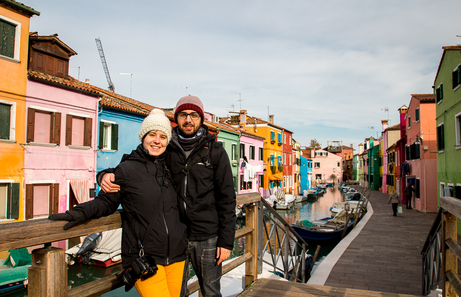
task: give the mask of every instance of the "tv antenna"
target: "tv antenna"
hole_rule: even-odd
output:
[[[239,100],[238,100],[240,103],[240,111],[241,109],[241,103],[243,100],[241,98],[241,93],[230,93],[233,94],[238,94],[239,96]]]
[[[387,119],[390,127],[389,111],[388,107],[383,107],[385,108],[381,108],[382,111],[387,112]]]

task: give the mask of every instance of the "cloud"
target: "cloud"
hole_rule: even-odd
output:
[[[186,90],[175,86],[187,86],[190,93],[201,97],[207,110],[223,117],[231,107],[246,109],[250,115],[266,119],[269,113],[275,115],[276,123],[294,132],[294,138],[306,145],[315,137],[324,145],[329,140],[341,140],[345,143],[357,144],[381,129],[381,120],[389,118],[394,125],[398,120],[397,109],[404,104],[408,105],[411,93],[432,93],[432,85],[444,45],[452,45],[460,42],[456,36],[460,23],[461,1],[434,2],[429,0],[389,1],[261,1],[141,1],[128,5],[124,1],[116,0],[67,2],[30,0],[25,3],[41,12],[41,16],[32,18],[30,29],[46,35],[55,33],[79,54],[71,59],[70,74],[76,77],[79,66],[82,81],[88,77],[93,85],[108,87],[94,39],[101,37],[110,73],[117,92],[129,96],[131,78],[117,74],[121,72],[133,73],[132,89],[134,98],[159,107],[173,107],[178,98],[184,95]],[[231,93],[241,93],[241,102],[239,96]]]

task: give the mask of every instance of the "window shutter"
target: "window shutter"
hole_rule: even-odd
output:
[[[85,118],[84,123],[84,146],[88,146],[91,147],[92,131],[92,118]]]
[[[28,184],[27,186],[26,184],[26,219],[30,219],[33,218],[33,186],[32,184]]]
[[[415,143],[415,159],[420,159],[421,151],[421,147],[420,143]]]
[[[441,137],[440,135],[441,141],[441,150],[445,149],[444,148],[444,127],[443,123],[440,127],[440,133]]]
[[[73,116],[68,114],[67,116],[66,114],[66,143],[65,143],[67,146],[72,144],[72,120]]]
[[[14,57],[15,32],[16,26],[6,22],[0,19],[0,54],[11,58],[15,58]]]
[[[0,104],[0,139],[9,139],[10,137],[10,122],[11,106],[6,104]]]
[[[8,209],[7,218],[10,219],[18,219],[19,217],[19,183],[13,183],[9,185],[8,194]]]
[[[415,196],[416,198],[420,198],[420,179],[415,179]]]
[[[52,128],[51,134],[49,134],[53,136],[53,138],[50,142],[55,144],[60,145],[60,141],[61,125],[61,113],[55,113],[51,116],[53,117],[53,121],[51,122],[55,125]]]
[[[111,149],[114,150],[118,150],[118,124],[112,124],[111,129]]]
[[[60,213],[59,212],[59,184],[57,183],[55,184],[51,184],[50,186],[52,195],[50,200],[52,204],[50,206],[50,214]]]
[[[104,147],[104,126],[105,126],[103,122],[100,122],[99,133],[99,143],[98,147],[99,149],[103,149]]]
[[[454,89],[457,85],[457,73],[458,72],[454,71],[452,73],[452,89]]]
[[[27,138],[26,142],[28,142],[29,143],[34,141],[34,132],[35,114],[35,110],[30,108],[28,109],[27,128]]]

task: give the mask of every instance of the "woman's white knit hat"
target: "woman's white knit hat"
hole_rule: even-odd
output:
[[[142,123],[139,133],[139,138],[142,143],[144,136],[148,133],[153,130],[160,131],[164,132],[167,136],[168,140],[168,144],[170,141],[172,136],[171,131],[171,126],[170,121],[165,115],[164,111],[159,109],[153,109],[150,114],[146,117]]]

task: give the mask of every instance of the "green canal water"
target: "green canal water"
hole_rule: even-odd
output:
[[[329,217],[331,214],[329,210],[333,203],[343,201],[343,197],[337,187],[327,188],[326,193],[315,201],[311,202],[296,203],[291,209],[285,210],[276,210],[289,224],[293,224],[298,220],[302,220],[306,219],[311,221],[321,219],[325,217]],[[68,267],[68,282],[69,288],[76,287],[118,272],[122,270],[121,265],[116,265],[112,267],[106,268],[84,265],[78,263]],[[135,288],[126,293],[123,287],[100,296],[109,297],[123,296],[130,297],[140,297]],[[231,258],[240,256],[244,253],[245,239],[241,238],[235,240],[234,244],[234,248],[231,254]],[[316,268],[334,247],[335,243],[321,247],[318,257],[313,269],[314,272]],[[4,295],[6,297],[20,297],[27,296],[27,290],[25,289]],[[309,253],[313,255],[316,249],[316,245],[308,245]],[[237,229],[244,227],[244,220],[240,218],[237,222]],[[193,270],[191,270],[189,275],[193,275]]]

